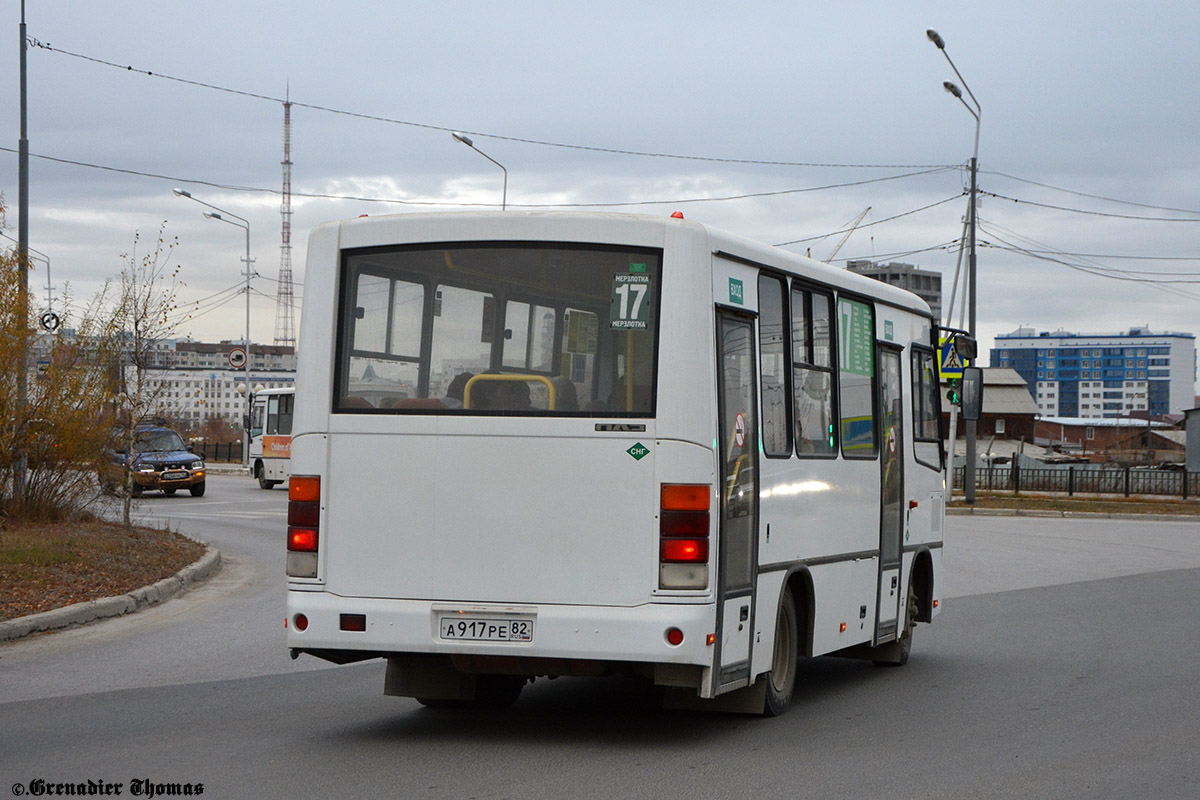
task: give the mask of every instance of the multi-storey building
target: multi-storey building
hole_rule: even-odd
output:
[[[1023,327],[1009,334],[998,335],[990,355],[990,365],[1015,369],[1025,380],[1043,416],[1105,418],[1181,413],[1193,405],[1196,370],[1195,334],[1174,332],[1154,333],[1145,327],[1135,327],[1122,334],[1081,334],[1064,331],[1045,332]]]
[[[879,263],[866,260],[849,260],[846,267],[850,271],[904,289],[916,294],[928,303],[935,319],[941,319],[942,295],[942,275],[938,272],[919,269],[912,264],[898,263]]]
[[[243,349],[242,342],[224,341],[216,343],[183,340],[166,340],[155,344],[156,362],[148,374],[150,389],[156,401],[156,413],[176,421],[198,426],[211,419],[218,418],[234,425],[240,425],[247,408],[245,393],[247,381],[244,367],[233,368],[230,358],[233,351]],[[296,357],[294,347],[252,344],[250,350],[249,390],[294,386]]]
[[[184,369],[154,370],[148,374],[149,390],[155,399],[156,414],[173,420],[198,426],[211,419],[218,418],[234,425],[240,425],[247,410],[247,403],[243,388],[246,383],[246,372],[228,367],[224,369]],[[252,369],[250,373],[250,390],[295,386],[295,371],[269,371]]]
[[[219,418],[239,426],[247,409],[245,394],[247,375],[244,366],[233,367],[235,351],[245,351],[242,342],[228,340],[215,343],[197,342],[184,339],[163,339],[153,341],[144,347],[146,373],[150,393],[155,399],[155,413],[179,422],[200,425],[211,418]],[[294,386],[296,365],[295,347],[252,344],[250,350],[249,390]],[[90,342],[69,328],[52,335],[45,334],[36,338],[33,344],[33,363],[40,365],[47,359],[54,337],[65,337],[86,349]],[[114,378],[124,372],[127,382],[133,373],[132,357],[127,351],[113,369]]]

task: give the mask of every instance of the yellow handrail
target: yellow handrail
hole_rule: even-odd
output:
[[[464,388],[463,403],[464,409],[470,409],[471,390],[474,384],[481,381],[502,382],[525,382],[536,381],[545,384],[548,390],[548,410],[555,410],[556,402],[556,394],[554,386],[549,379],[543,376],[535,375],[507,374],[485,374],[472,376],[466,383]]]

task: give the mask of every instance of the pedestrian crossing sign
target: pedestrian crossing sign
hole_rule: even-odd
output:
[[[938,375],[940,380],[962,379],[964,367],[970,366],[969,360],[960,356],[955,346],[955,337],[940,337],[939,342]]]

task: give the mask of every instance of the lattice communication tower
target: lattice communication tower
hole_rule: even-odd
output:
[[[282,229],[281,258],[278,279],[274,344],[295,347],[296,341],[291,250],[291,172],[292,168],[291,153],[291,127],[290,118],[291,104],[289,97],[284,104],[284,129],[283,137],[284,157],[282,162],[282,201],[281,205]]]

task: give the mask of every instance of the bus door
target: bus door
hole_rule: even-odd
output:
[[[251,458],[262,457],[262,437],[264,432],[265,420],[266,400],[265,396],[259,395],[254,398],[252,409],[248,422],[249,428],[250,447],[249,452]]]
[[[878,366],[879,412],[884,440],[881,461],[881,474],[880,582],[878,600],[876,642],[888,641],[896,636],[900,596],[901,556],[907,510],[903,506],[904,476],[903,471],[905,446],[902,407],[902,362],[900,349],[881,344],[876,361]]]
[[[718,691],[726,691],[748,684],[750,676],[750,656],[754,615],[754,579],[756,571],[758,484],[758,445],[754,324],[752,318],[718,310],[718,344],[720,499],[718,582]]]

